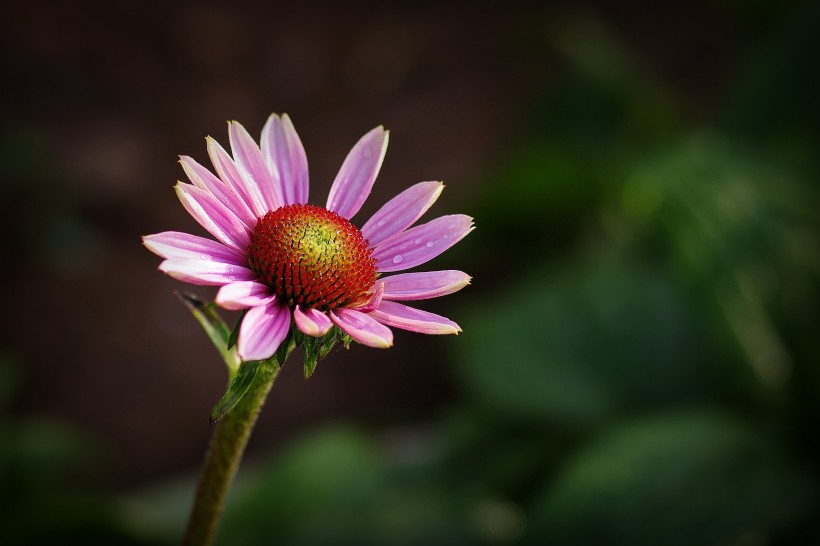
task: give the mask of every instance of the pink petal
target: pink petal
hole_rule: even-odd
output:
[[[225,244],[244,251],[248,246],[250,242],[247,229],[241,221],[209,192],[188,184],[178,183],[175,188],[178,197],[189,214],[218,240]]]
[[[342,308],[330,310],[330,316],[333,322],[338,326],[352,338],[361,344],[377,348],[386,348],[392,346],[393,342],[393,335],[391,330],[368,315],[355,310],[349,309]]]
[[[364,236],[372,246],[377,245],[409,227],[429,209],[442,192],[444,185],[439,182],[421,182],[407,189],[389,201],[365,223],[361,230]]]
[[[166,259],[204,259],[236,265],[248,265],[248,258],[244,253],[216,241],[198,236],[180,232],[169,231],[143,237],[143,244],[152,252]]]
[[[217,262],[204,259],[175,259],[166,259],[160,264],[159,269],[172,277],[185,282],[200,285],[223,285],[239,281],[247,281],[255,279],[256,275],[249,269],[237,265]]]
[[[262,131],[261,142],[261,148],[265,161],[271,172],[275,174],[274,179],[278,178],[280,194],[284,204],[303,204],[308,202],[309,183],[307,158],[302,144],[288,115],[278,116],[272,113]]]
[[[363,306],[355,309],[361,312],[368,313],[379,307],[382,300],[384,293],[384,282],[377,282],[373,294],[369,302]]]
[[[211,137],[206,138],[209,156],[219,177],[232,188],[254,214],[258,217],[262,217],[270,210],[264,197],[259,183],[243,168],[235,163],[222,146]]]
[[[314,337],[319,337],[325,335],[333,325],[331,320],[326,313],[310,308],[303,310],[297,305],[294,310],[294,320],[298,329],[307,335]]]
[[[373,254],[380,272],[388,272],[408,269],[426,262],[437,256],[455,244],[473,230],[472,218],[460,214],[440,217],[422,225],[411,228],[381,244],[375,247]]]
[[[444,317],[397,303],[383,300],[379,308],[371,313],[370,316],[382,323],[407,330],[427,334],[457,334],[463,330],[455,323]]]
[[[257,218],[245,202],[235,192],[232,188],[221,181],[207,169],[188,156],[180,156],[180,162],[190,181],[196,186],[211,193],[242,222],[248,229],[252,229],[256,226]]]
[[[405,273],[381,279],[384,285],[384,299],[393,301],[400,300],[423,300],[447,295],[455,292],[469,284],[471,277],[464,272],[453,270]]]
[[[270,289],[267,285],[254,281],[243,281],[224,285],[219,290],[215,300],[218,305],[229,310],[237,310],[267,305],[272,302],[274,297]]]
[[[259,186],[268,210],[273,210],[280,207],[283,203],[282,198],[279,192],[278,184],[275,180],[263,157],[259,147],[242,125],[234,121],[229,123],[229,136],[232,153],[236,164],[243,168]]]
[[[243,361],[256,360],[263,360],[271,357],[276,351],[287,335],[290,325],[290,312],[287,307],[275,301],[267,305],[251,308],[243,319],[240,329],[237,346],[239,355]]]
[[[345,218],[349,219],[357,213],[369,194],[379,171],[385,155],[389,137],[389,133],[380,126],[365,134],[353,147],[346,158],[332,186],[329,194],[326,208]]]

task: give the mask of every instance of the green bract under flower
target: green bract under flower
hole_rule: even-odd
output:
[[[250,265],[259,278],[273,290],[277,298],[291,307],[314,308],[324,311],[366,301],[377,277],[376,262],[368,245],[361,232],[348,221],[332,211],[312,205],[292,204],[271,211],[258,220],[256,227],[250,235],[249,258]]]

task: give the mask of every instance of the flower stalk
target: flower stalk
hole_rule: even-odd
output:
[[[205,459],[195,495],[194,503],[183,542],[184,546],[208,546],[213,544],[229,490],[237,471],[248,441],[261,409],[281,369],[279,360],[275,356],[259,363],[253,382],[245,394],[233,408],[217,422]]]

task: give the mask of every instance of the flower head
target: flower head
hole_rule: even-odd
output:
[[[470,276],[455,270],[403,273],[382,278],[383,274],[397,272],[423,264],[457,243],[473,229],[472,219],[464,215],[443,216],[411,228],[439,196],[444,186],[438,182],[421,182],[392,198],[359,229],[350,221],[368,197],[384,158],[389,134],[381,126],[365,134],[349,152],[331,188],[326,207],[308,204],[308,168],[305,152],[289,117],[273,114],[263,128],[259,146],[238,122],[229,122],[230,154],[210,137],[206,146],[216,174],[184,155],[180,162],[191,184],[179,182],[175,188],[182,205],[216,240],[179,232],[165,232],[143,237],[144,246],[164,259],[159,268],[172,277],[194,284],[220,286],[216,299],[218,306],[233,310],[247,309],[240,327],[237,346],[242,360],[264,360],[275,353],[293,325],[306,336],[322,337],[335,325],[357,342],[374,347],[391,347],[394,338],[388,326],[429,334],[453,334],[461,331],[457,324],[444,317],[404,305],[399,301],[428,299],[453,293],[469,283]]]

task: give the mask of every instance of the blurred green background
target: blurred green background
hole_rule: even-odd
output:
[[[227,144],[224,120],[238,119],[256,136],[270,111],[290,113],[309,153],[313,203],[322,203],[337,168],[358,136],[379,123],[392,130],[387,160],[358,224],[390,197],[418,180],[443,179],[448,188],[430,215],[463,212],[476,217],[477,231],[429,267],[463,269],[475,277],[472,287],[424,307],[458,321],[465,333],[444,339],[397,332],[395,347],[385,352],[356,347],[330,355],[307,382],[297,361],[287,364],[255,432],[220,531],[219,544],[578,544],[763,546],[820,544],[820,223],[818,219],[820,163],[820,11],[816,2],[725,1],[704,3],[566,2],[530,7],[483,3],[265,5],[171,3],[14,5],[0,41],[4,76],[0,215],[5,307],[0,338],[0,541],[4,544],[176,544],[181,534],[209,433],[206,417],[226,386],[221,361],[172,291],[183,286],[155,271],[159,260],[140,247],[139,235],[170,229],[200,231],[173,198],[177,152],[205,162],[205,134]]]

